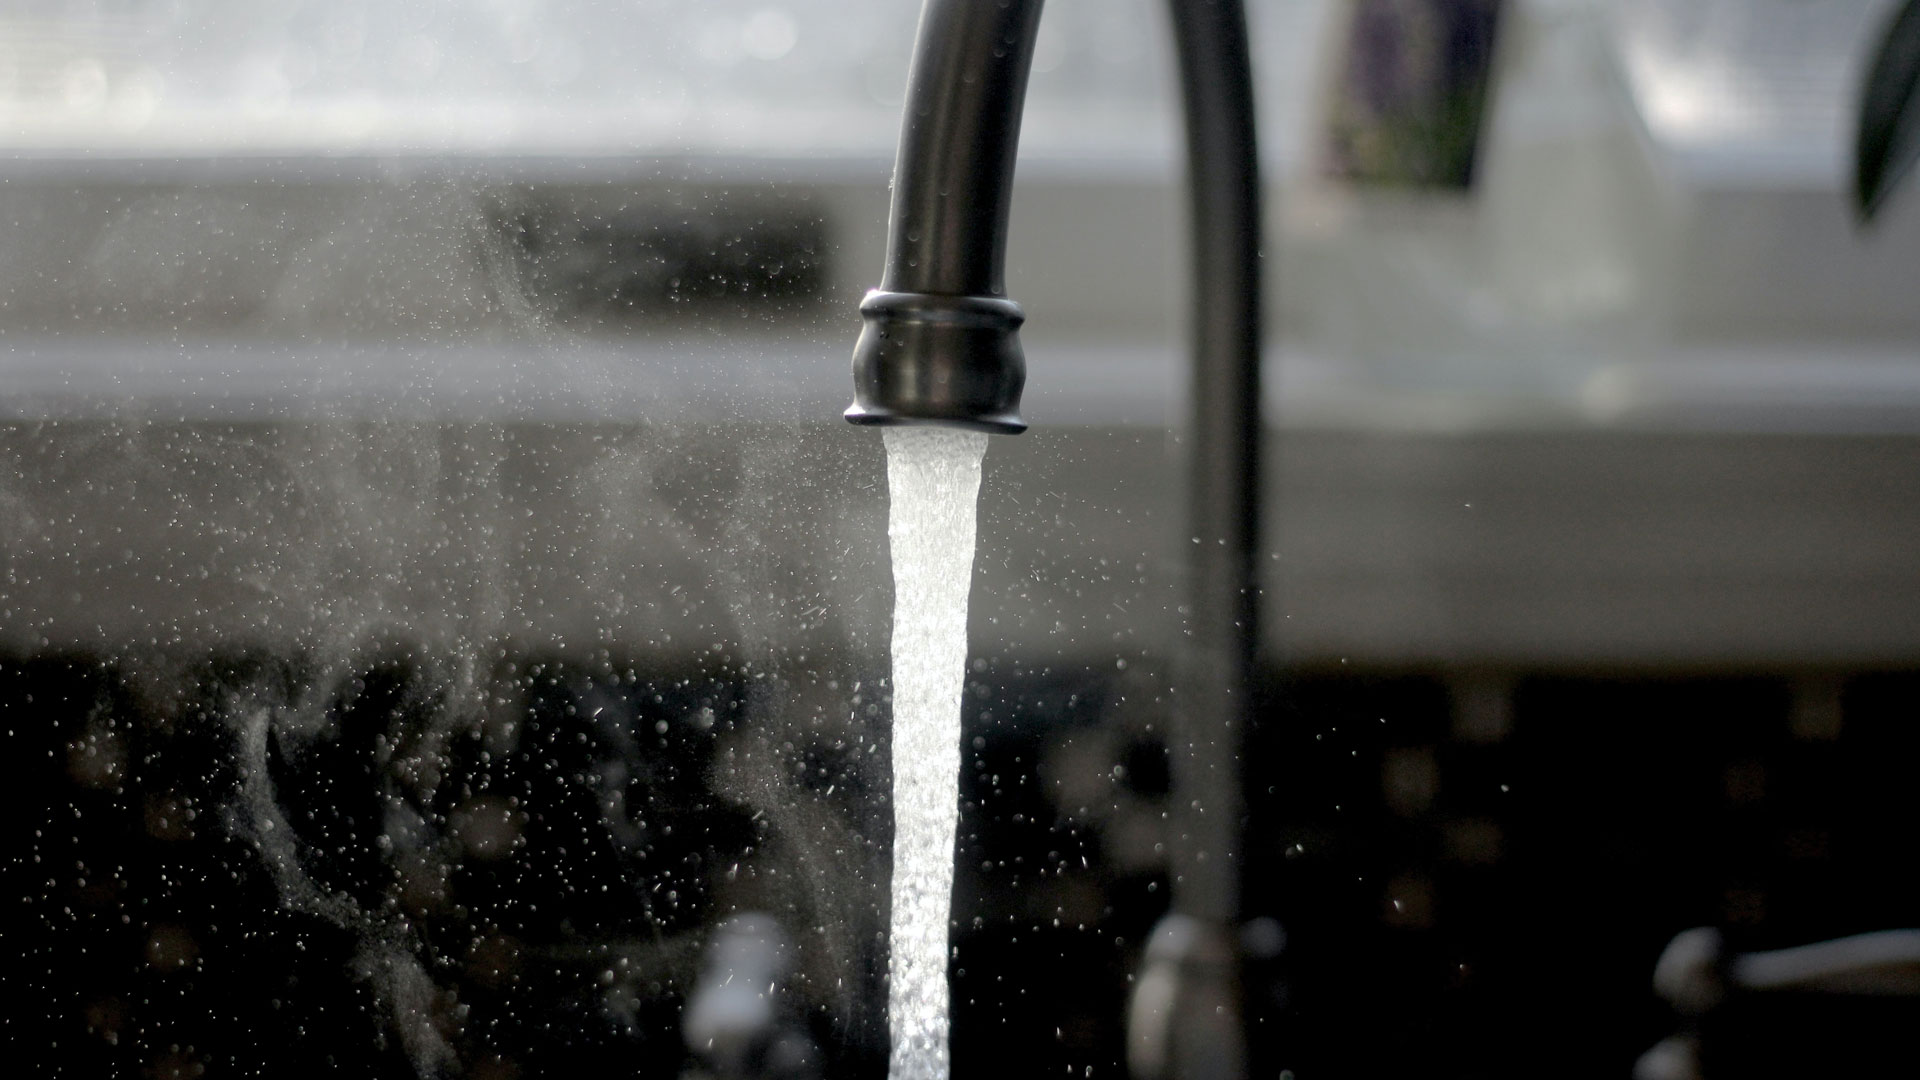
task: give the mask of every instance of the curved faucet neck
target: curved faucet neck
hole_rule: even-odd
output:
[[[1029,73],[1043,0],[974,1],[936,0],[924,5],[911,66],[892,192],[889,244],[880,289],[889,292],[1006,297],[1004,262],[1016,155]]]

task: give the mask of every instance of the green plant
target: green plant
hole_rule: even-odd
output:
[[[1855,146],[1855,210],[1863,224],[1871,221],[1883,207],[1890,193],[1920,155],[1920,106],[1916,105],[1916,87],[1920,82],[1920,0],[1907,0],[1889,21],[1862,91]]]

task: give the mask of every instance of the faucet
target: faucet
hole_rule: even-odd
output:
[[[1170,734],[1171,909],[1153,934],[1129,1012],[1129,1064],[1138,1080],[1229,1080],[1245,1075],[1235,927],[1239,917],[1241,796],[1239,749],[1249,718],[1258,644],[1256,567],[1260,442],[1260,190],[1247,33],[1242,0],[1169,0],[1185,118],[1191,248],[1191,375],[1184,464],[1187,498],[1186,632],[1174,660],[1175,711]],[[1018,411],[1026,364],[1017,334],[1025,314],[1006,292],[1004,259],[1019,128],[1042,0],[925,0],[912,61],[893,187],[886,265],[880,283],[859,305],[864,325],[853,354],[855,401],[844,415],[856,425],[932,424],[1010,435],[1026,429]]]

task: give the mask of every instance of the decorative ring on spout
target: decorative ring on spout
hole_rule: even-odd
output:
[[[1027,427],[1017,414],[1026,366],[1016,331],[1025,318],[1020,306],[1009,299],[980,296],[950,296],[875,290],[868,293],[859,309],[866,324],[855,350],[856,402],[844,414],[851,423],[874,425],[932,423],[1000,434],[1017,434]]]

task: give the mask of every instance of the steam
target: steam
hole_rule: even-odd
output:
[[[240,832],[252,841],[274,881],[282,907],[291,912],[317,918],[353,934],[360,944],[354,965],[360,977],[374,990],[378,1007],[386,1012],[414,1069],[422,1078],[436,1075],[453,1057],[453,1050],[435,1027],[432,1016],[436,989],[401,918],[365,912],[347,893],[329,893],[318,887],[303,868],[293,830],[277,802],[267,760],[269,731],[275,710],[257,701],[237,708],[236,727],[240,789],[236,819]]]
[[[475,739],[499,758],[520,751],[528,700],[523,664],[535,657],[607,674],[654,658],[682,670],[705,668],[745,688],[743,710],[721,734],[710,787],[755,815],[764,835],[739,868],[720,867],[722,907],[762,903],[784,913],[804,958],[800,990],[843,1016],[858,1014],[875,922],[876,813],[849,786],[879,773],[872,688],[859,695],[865,653],[884,617],[878,564],[879,491],[857,486],[878,473],[878,448],[797,420],[733,424],[723,409],[691,422],[642,418],[595,398],[619,352],[554,324],[523,293],[500,215],[515,196],[461,182],[304,189],[273,184],[158,193],[102,208],[73,293],[8,320],[34,334],[74,325],[89,294],[127,296],[127,305],[98,313],[97,340],[125,350],[129,397],[9,398],[17,422],[0,424],[0,649],[95,654],[127,671],[148,701],[177,703],[197,692],[209,657],[267,657],[271,675],[241,675],[215,689],[214,712],[233,758],[224,822],[256,854],[284,911],[352,935],[354,973],[373,991],[380,1017],[422,1078],[460,1068],[460,1013],[401,896],[409,866],[447,867],[465,844],[444,783],[453,748]],[[399,657],[413,666],[408,716],[385,734],[367,780],[384,809],[375,864],[394,878],[355,891],[338,887],[275,779],[340,738],[336,706],[369,666]],[[514,402],[449,409],[439,389],[466,385],[473,356],[524,367],[519,382],[571,396],[565,422],[516,423]],[[668,940],[630,950],[650,979],[690,968],[695,947]],[[793,766],[815,750],[843,763],[847,778],[829,793]],[[640,809],[609,793],[599,803],[608,835],[633,838]],[[211,358],[202,372],[153,360],[186,339]],[[301,350],[349,356],[347,365],[304,371]],[[270,244],[239,244],[218,225],[249,222]],[[262,386],[300,406],[250,411]]]

